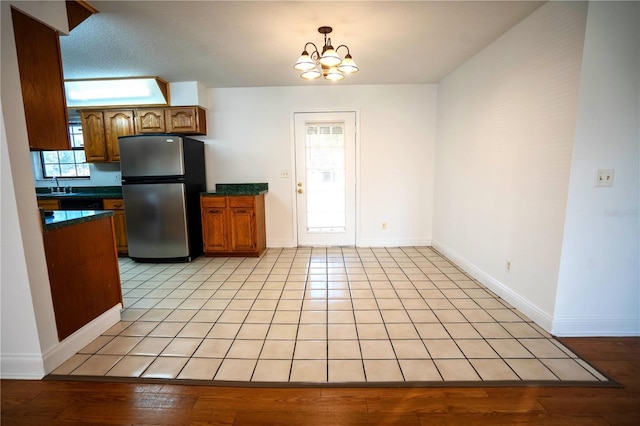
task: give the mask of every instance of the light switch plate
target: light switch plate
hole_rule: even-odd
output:
[[[614,169],[598,169],[596,173],[596,178],[594,186],[599,187],[609,187],[613,185]]]

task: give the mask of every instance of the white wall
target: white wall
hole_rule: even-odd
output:
[[[37,208],[25,120],[23,109],[15,106],[23,105],[9,2],[2,1],[0,5],[2,54],[1,59],[2,70],[1,74],[2,114],[3,130],[2,135],[2,275],[1,279],[2,301],[2,337],[1,341],[2,377],[41,377],[46,371],[44,354],[58,343],[43,245],[39,212]],[[55,23],[60,8],[66,13],[64,2],[35,2],[25,4],[34,15],[43,20],[49,15]]]
[[[0,367],[1,377],[7,377],[29,371],[34,378],[41,378],[44,374],[44,367],[38,335],[38,331],[30,289],[26,284],[29,280],[24,248],[19,231],[19,221],[11,172],[8,156],[3,114],[0,123],[0,129],[2,133],[2,164],[1,168],[2,176],[1,230],[2,242],[0,275],[1,291],[0,322],[2,326],[0,336],[2,365]],[[20,321],[15,321],[18,312]]]
[[[555,314],[552,331],[559,335],[640,335],[639,225],[640,95],[640,8],[638,2],[594,2],[589,4],[580,87],[577,123],[573,154]],[[594,187],[596,169],[615,169],[613,187]]]
[[[554,311],[575,121],[579,79],[587,4],[579,2],[551,2],[544,5],[438,84],[438,120],[436,155],[433,245],[451,258],[543,327],[550,329]],[[511,261],[511,271],[506,270],[506,262]]]
[[[267,244],[271,247],[295,246],[294,215],[295,191],[292,134],[293,111],[357,110],[359,123],[358,138],[359,164],[357,230],[357,244],[363,246],[387,245],[394,246],[429,244],[431,240],[433,187],[436,90],[435,85],[378,86],[314,86],[308,87],[287,87],[212,89],[209,95],[208,125],[209,133],[206,139],[207,187],[212,191],[217,183],[264,182],[269,183],[269,193],[266,198]],[[379,230],[381,221],[388,221],[388,231]],[[290,171],[290,179],[281,178],[282,170]]]
[[[2,173],[1,198],[1,274],[0,278],[1,300],[1,340],[0,353],[1,363],[0,378],[41,378],[83,347],[119,320],[119,306],[111,309],[60,343],[57,334],[44,249],[40,214],[37,207],[32,168],[32,156],[30,152],[23,107],[15,107],[23,104],[10,8],[11,4],[26,8],[31,15],[61,31],[67,31],[66,10],[64,1],[50,2],[15,2],[1,1],[0,5],[1,31],[1,95],[2,113],[0,138],[2,143],[1,160]]]

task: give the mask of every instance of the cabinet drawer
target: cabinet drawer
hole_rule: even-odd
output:
[[[59,201],[57,200],[46,200],[38,199],[37,202],[39,208],[42,208],[46,210],[59,210]]]
[[[229,199],[229,206],[232,207],[248,207],[252,208],[255,204],[255,200],[254,196],[230,196]]]
[[[103,208],[106,210],[115,210],[124,209],[124,203],[123,199],[104,199],[103,202]]]
[[[201,206],[204,207],[218,207],[222,208],[226,207],[226,197],[206,196],[208,197],[201,197]]]

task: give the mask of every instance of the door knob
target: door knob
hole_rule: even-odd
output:
[[[304,193],[302,192],[304,191],[300,188],[296,191],[300,194]]]
[[[298,182],[297,186],[298,184],[298,187],[302,187],[303,186],[302,182]]]

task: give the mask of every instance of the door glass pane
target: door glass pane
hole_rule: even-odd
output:
[[[345,233],[346,222],[345,203],[346,194],[345,187],[345,154],[344,123],[306,123],[306,166],[307,230],[311,233]]]

